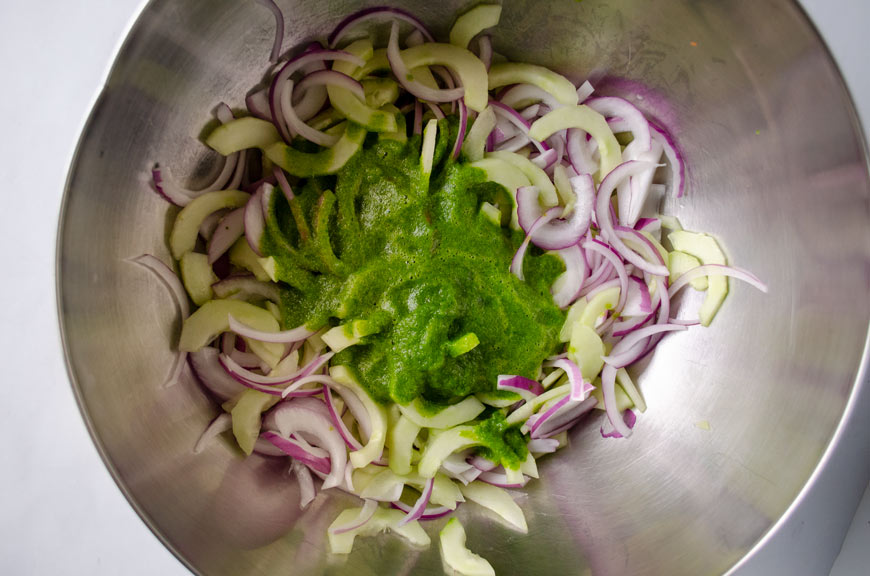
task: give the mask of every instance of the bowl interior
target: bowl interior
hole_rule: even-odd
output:
[[[554,67],[574,80],[591,79],[599,93],[624,96],[674,132],[688,165],[687,195],[666,200],[661,211],[678,217],[686,229],[710,232],[722,240],[732,263],[754,272],[771,286],[768,296],[736,283],[712,327],[669,336],[635,376],[649,404],[630,440],[602,440],[596,418],[571,432],[571,448],[542,462],[541,476],[519,500],[529,518],[529,535],[516,534],[469,506],[459,507],[471,548],[490,560],[499,574],[569,573],[698,575],[722,573],[746,555],[795,500],[828,447],[854,388],[867,336],[870,238],[867,161],[854,110],[831,58],[801,10],[791,1],[739,2],[674,0],[651,7],[645,0],[509,1],[493,37],[494,48],[510,58]],[[148,188],[153,162],[170,164],[175,174],[202,180],[216,159],[198,140],[218,101],[242,108],[245,94],[266,72],[274,25],[269,12],[249,2],[155,0],[146,7],[123,47],[84,132],[70,174],[59,238],[58,267],[59,305],[70,374],[88,425],[119,485],[155,533],[196,573],[228,574],[442,574],[437,544],[421,552],[392,537],[360,540],[352,555],[339,559],[326,554],[325,528],[353,498],[322,494],[304,514],[297,509],[298,491],[281,460],[243,457],[227,438],[196,456],[191,448],[217,410],[188,371],[174,388],[161,387],[180,328],[173,305],[156,281],[124,259],[149,252],[168,262],[167,225],[177,213]],[[278,0],[288,20],[285,47],[325,35],[345,15],[369,2]],[[452,19],[465,2],[401,2],[444,37]],[[433,538],[443,522],[433,522]]]

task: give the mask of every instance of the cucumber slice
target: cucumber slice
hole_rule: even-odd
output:
[[[495,570],[487,560],[469,550],[466,546],[466,534],[462,525],[456,517],[449,520],[439,534],[442,558],[445,565],[460,576],[495,576]]]
[[[530,137],[539,141],[545,140],[558,131],[568,128],[580,128],[590,134],[596,141],[601,156],[599,176],[599,180],[603,179],[610,171],[622,162],[622,152],[619,144],[603,116],[587,106],[580,105],[563,107],[550,112],[533,123],[529,132]]]
[[[472,162],[482,160],[484,156],[487,138],[496,125],[497,121],[493,108],[488,107],[481,112],[473,123],[467,134],[461,149],[461,153],[467,161]]]
[[[232,419],[233,433],[239,446],[246,455],[252,454],[255,443],[260,433],[262,418],[262,413],[270,408],[280,401],[280,397],[263,393],[252,389],[246,389],[239,397],[231,411]]]
[[[595,295],[587,304],[580,315],[578,322],[593,329],[598,319],[609,310],[611,310],[618,304],[620,293],[620,287],[613,287],[602,291]]]
[[[603,342],[596,332],[589,326],[581,322],[576,322],[572,330],[571,338],[568,349],[568,355],[577,365],[580,369],[584,379],[591,381],[598,375],[604,364],[603,358],[605,351]]]
[[[495,182],[503,186],[508,192],[511,198],[512,205],[510,226],[516,230],[520,229],[518,221],[516,199],[516,192],[519,187],[531,185],[530,181],[520,169],[504,160],[496,158],[486,158],[471,163],[471,166],[484,170],[489,181]]]
[[[433,414],[427,414],[427,410],[423,406],[420,400],[416,399],[404,406],[400,405],[399,409],[404,417],[408,419],[418,426],[425,428],[446,429],[463,424],[472,420],[485,410],[485,406],[474,396],[469,396],[458,403],[448,406]]]
[[[429,179],[432,171],[437,133],[437,123],[436,118],[428,121],[423,131],[423,137],[420,162],[422,178],[426,187],[428,187]]]
[[[490,510],[506,521],[509,525],[523,533],[527,533],[528,529],[525,517],[521,509],[504,489],[479,481],[475,481],[459,488],[466,499],[476,503]]]
[[[208,261],[208,255],[190,251],[185,253],[179,262],[182,281],[190,297],[196,305],[200,306],[214,297],[212,285],[219,280]]]
[[[629,374],[625,368],[619,368],[616,374],[616,382],[625,392],[631,400],[632,404],[641,412],[646,412],[646,404],[644,399],[638,388],[636,387]]]
[[[675,230],[668,234],[668,239],[675,250],[683,252],[695,257],[703,264],[712,264],[727,265],[727,260],[722,250],[714,238],[706,234],[679,230]],[[709,276],[707,294],[699,312],[700,323],[704,326],[709,326],[715,316],[728,293],[728,281],[726,276]]]
[[[489,90],[493,90],[504,86],[516,84],[532,84],[551,94],[562,104],[566,106],[576,106],[578,102],[578,95],[572,82],[563,76],[545,67],[522,63],[506,63],[492,64],[489,72],[488,83]]]
[[[403,143],[407,143],[407,129],[405,116],[392,104],[386,104],[382,109],[393,114],[396,118],[397,124],[397,130],[394,132],[383,132],[378,134],[378,141],[391,140]]]
[[[565,206],[565,215],[570,214],[573,210],[577,197],[573,191],[567,171],[562,164],[558,163],[553,166],[553,182],[561,204]]]
[[[227,156],[238,151],[251,148],[265,148],[281,139],[273,123],[254,117],[242,117],[218,126],[206,139],[204,143],[222,155]]]
[[[247,270],[253,274],[257,280],[263,282],[274,281],[274,279],[263,266],[261,262],[269,259],[260,259],[253,251],[243,235],[229,250],[229,257],[231,264]]]
[[[483,30],[494,27],[498,24],[500,18],[502,7],[498,4],[480,4],[473,7],[458,17],[450,31],[449,36],[450,43],[463,48],[467,48],[472,39]]]
[[[347,119],[375,132],[395,132],[397,127],[395,117],[390,113],[368,106],[349,90],[339,86],[331,85],[326,87],[329,100],[333,107]],[[349,45],[343,50],[368,61],[373,55],[372,43],[368,40],[363,39]],[[335,61],[332,69],[356,78],[358,69],[353,63],[344,61]]]
[[[505,421],[509,425],[517,425],[524,422],[541,406],[554,399],[559,399],[570,394],[570,384],[567,383],[551,389],[530,400],[509,414]]]
[[[633,408],[635,405],[632,400],[619,384],[614,387],[617,410],[621,413],[628,409]],[[595,408],[604,411],[605,407],[604,400],[599,381],[596,387],[591,393],[598,401]]]
[[[570,341],[573,328],[575,323],[577,323],[588,303],[585,297],[581,297],[571,305],[566,316],[565,322],[564,322],[560,331],[560,342],[566,342]]]
[[[351,324],[347,324],[334,327],[325,332],[321,337],[330,349],[336,353],[360,342],[361,338],[354,336]]]
[[[359,398],[370,415],[371,421],[371,433],[367,443],[362,449],[350,453],[351,464],[356,468],[361,468],[380,458],[382,454],[385,443],[387,428],[387,414],[385,409],[374,401],[362,387],[347,367],[341,365],[330,367],[330,375],[339,385],[347,388]]]
[[[492,204],[488,202],[482,202],[480,208],[480,212],[490,221],[494,224],[499,227],[501,226],[501,219],[502,215],[500,209]]]
[[[475,394],[476,398],[486,405],[501,408],[508,407],[524,399],[518,394],[505,391],[499,391],[495,392],[480,392]]]
[[[360,512],[359,508],[343,510],[327,530],[330,551],[335,554],[349,554],[352,550],[355,538],[359,536],[374,536],[385,531],[397,534],[405,539],[413,546],[420,548],[426,548],[432,542],[417,520],[403,525],[399,524],[406,514],[400,510],[378,508],[370,520],[358,528],[339,534],[334,533],[335,528],[347,524],[357,518]]]
[[[274,332],[279,331],[279,324],[269,311],[240,300],[212,300],[206,303],[185,320],[179,341],[179,351],[194,352],[204,347],[222,333],[229,330],[229,315],[258,330]],[[271,366],[276,366],[283,356],[284,347],[280,344],[259,342],[255,340],[244,339],[252,351]]]
[[[467,49],[449,44],[437,43],[425,43],[402,51],[401,56],[407,67],[412,71],[416,68],[437,65],[445,66],[455,72],[459,79],[459,84],[465,88],[464,101],[468,108],[481,113],[488,104],[487,71],[483,62]]]
[[[413,449],[413,444],[418,435],[421,427],[402,415],[395,424],[390,427],[386,443],[389,455],[389,468],[395,473],[401,475],[406,475],[410,473],[412,469],[411,460]]]
[[[365,94],[367,106],[380,109],[387,104],[393,104],[398,98],[400,94],[398,82],[389,78],[382,78],[374,77],[361,80]]]
[[[197,197],[181,210],[175,220],[169,239],[170,248],[175,259],[179,261],[185,253],[194,249],[201,225],[204,219],[214,212],[224,209],[233,209],[243,206],[249,199],[249,194],[236,190],[225,190],[221,191],[209,192]]]
[[[278,142],[266,148],[264,152],[269,159],[292,175],[302,177],[333,174],[342,168],[349,159],[356,154],[363,144],[367,131],[358,124],[348,121],[337,143],[332,147],[313,153],[303,153],[282,142]],[[393,121],[392,129],[383,131],[395,131],[395,117],[389,116]]]
[[[545,171],[534,164],[527,158],[513,152],[501,151],[495,151],[486,154],[486,158],[493,158],[502,160],[520,169],[530,182],[534,186],[538,187],[539,193],[545,207],[551,207],[559,204],[559,199],[554,185]]]
[[[478,346],[480,342],[476,334],[472,332],[470,332],[452,341],[448,342],[446,346],[448,353],[451,357],[457,357],[469,352]]]
[[[424,478],[431,478],[435,476],[445,458],[457,451],[474,446],[480,443],[476,437],[473,426],[459,426],[443,431],[432,437],[428,441],[423,452],[421,460],[418,465],[418,473]]]
[[[684,273],[701,265],[700,261],[696,258],[686,253],[674,250],[668,254],[668,267],[670,272],[669,281],[671,284]],[[701,291],[707,290],[708,286],[708,282],[707,277],[700,277],[691,281],[690,284],[694,289]]]

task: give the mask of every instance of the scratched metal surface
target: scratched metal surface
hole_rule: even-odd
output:
[[[571,448],[541,463],[542,478],[517,498],[529,517],[530,535],[517,535],[469,505],[458,512],[468,529],[470,547],[490,560],[499,574],[692,575],[721,574],[742,558],[794,502],[834,437],[862,367],[870,310],[870,230],[867,161],[851,103],[828,56],[802,14],[792,3],[685,0],[672,2],[569,0],[544,3],[506,1],[503,20],[494,38],[495,49],[512,58],[554,66],[575,80],[590,77],[602,93],[624,95],[674,131],[689,165],[688,194],[661,207],[688,227],[721,237],[732,261],[759,274],[771,287],[768,297],[736,284],[712,328],[670,336],[636,376],[650,406],[630,441],[602,441],[592,420],[571,433]],[[165,227],[175,213],[147,189],[152,162],[170,161],[177,174],[205,175],[215,159],[196,141],[219,100],[241,107],[245,92],[262,78],[273,31],[271,16],[251,2],[158,0],[148,5],[124,46],[82,138],[68,184],[58,260],[60,308],[71,377],[92,434],[115,478],[147,523],[181,560],[198,574],[441,574],[437,545],[416,552],[394,537],[360,540],[351,556],[337,559],[325,553],[325,528],[351,497],[323,494],[306,513],[297,511],[297,486],[283,475],[284,464],[261,458],[242,459],[228,441],[194,457],[190,448],[216,411],[189,374],[174,389],[159,388],[179,328],[161,286],[121,259],[148,251],[168,262]],[[326,33],[356,1],[279,1],[288,17],[288,46]],[[403,2],[443,36],[461,2]],[[694,425],[709,421],[709,432]]]

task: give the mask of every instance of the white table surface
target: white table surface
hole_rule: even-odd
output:
[[[3,409],[0,426],[5,461],[0,476],[0,573],[12,575],[185,575],[189,573],[152,534],[122,496],[99,457],[87,433],[68,382],[61,351],[56,317],[54,283],[55,231],[65,177],[77,138],[114,54],[140,4],[139,0],[6,0],[0,3],[0,112],[0,182],[4,182],[7,205],[0,213],[0,240],[6,259],[0,314],[0,358],[3,368]],[[870,475],[870,426],[862,423],[849,433],[844,449],[831,456],[832,472],[820,475],[804,502],[766,549],[737,574],[741,576],[813,576],[829,572],[854,515],[854,521],[830,576],[867,575],[870,564],[870,499],[866,494],[856,515],[857,504]],[[870,117],[870,70],[863,36],[870,19],[870,3],[865,0],[803,0],[840,64],[867,127]],[[865,415],[870,408],[870,392],[860,399]]]

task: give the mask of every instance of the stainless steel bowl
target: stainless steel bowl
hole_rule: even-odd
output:
[[[570,449],[544,462],[541,477],[520,500],[529,518],[530,535],[520,537],[465,506],[458,514],[467,523],[471,547],[492,561],[499,574],[722,574],[747,554],[798,497],[825,453],[860,383],[870,311],[870,230],[866,152],[853,106],[828,52],[801,10],[791,1],[676,0],[651,4],[645,0],[510,1],[494,38],[495,48],[511,58],[553,66],[573,79],[592,78],[600,92],[623,95],[674,130],[688,163],[689,193],[663,207],[689,227],[721,237],[733,262],[756,273],[771,285],[768,296],[736,284],[712,327],[669,336],[637,377],[650,406],[630,441],[601,440],[595,421],[572,432]],[[245,93],[264,73],[273,31],[272,15],[251,2],[155,0],[147,6],[125,42],[84,132],[69,177],[59,239],[58,272],[60,313],[71,379],[93,437],[116,480],[148,525],[185,564],[199,574],[441,574],[437,545],[421,553],[390,537],[361,540],[349,558],[331,558],[325,551],[324,530],[349,498],[324,494],[302,515],[297,508],[297,489],[281,462],[256,457],[243,459],[227,439],[196,456],[192,445],[216,411],[188,372],[175,388],[161,387],[179,329],[173,306],[157,282],[123,259],[147,252],[169,261],[165,228],[176,212],[149,190],[149,170],[154,160],[169,163],[178,175],[203,175],[215,160],[197,140],[219,100],[241,107]],[[342,16],[368,2],[282,0],[288,23],[287,46],[327,33]],[[443,35],[463,1],[402,2]]]

